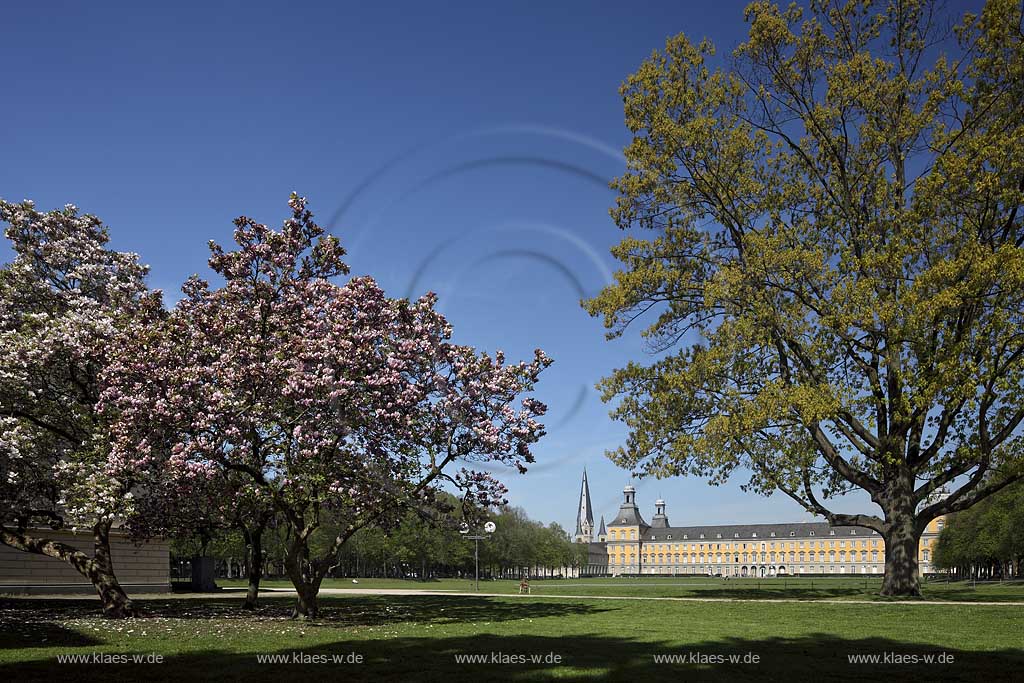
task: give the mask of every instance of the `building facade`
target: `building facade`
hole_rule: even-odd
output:
[[[96,593],[93,585],[67,562],[47,556],[22,551],[0,544],[0,594]],[[162,593],[170,591],[169,541],[161,539],[136,544],[118,529],[111,529],[111,556],[118,581],[129,595],[156,592]],[[35,530],[38,535],[85,549],[92,549],[91,534],[66,531]]]
[[[577,534],[576,541],[591,543],[590,562],[584,573],[619,575],[717,575],[733,577],[761,577],[809,574],[884,574],[885,554],[884,540],[877,532],[861,527],[831,525],[825,522],[691,526],[674,527],[669,523],[665,500],[657,499],[650,525],[645,521],[635,500],[635,488],[627,485],[623,491],[623,501],[616,516],[598,540]],[[920,541],[918,555],[919,569],[922,574],[934,572],[932,561],[935,543],[944,523],[943,517],[929,523]],[[606,557],[603,567],[597,558]]]

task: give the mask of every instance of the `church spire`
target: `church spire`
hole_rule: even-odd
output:
[[[583,473],[577,518],[576,537],[576,542],[589,542],[593,539],[594,523],[589,488],[586,470],[584,467]]]

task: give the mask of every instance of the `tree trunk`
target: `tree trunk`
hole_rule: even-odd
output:
[[[892,597],[920,597],[920,590],[917,554],[920,534],[915,522],[912,506],[909,511],[901,511],[889,517],[883,536],[885,544],[885,571],[880,595]]]
[[[91,565],[90,578],[100,597],[102,603],[104,615],[110,618],[121,618],[132,617],[137,615],[134,605],[120,585],[114,572],[110,550],[109,535],[111,524],[108,520],[97,524],[94,528],[94,556]]]
[[[319,582],[315,582],[315,585],[305,584],[296,587],[298,595],[296,604],[292,618],[300,620],[310,620],[318,618],[318,598]]]
[[[327,568],[316,563],[309,561],[309,549],[301,539],[295,539],[291,544],[285,558],[285,569],[297,592],[297,601],[292,615],[292,619],[307,620],[316,619],[318,615],[318,592]]]
[[[253,610],[257,607],[260,583],[263,575],[262,526],[258,526],[251,531],[245,531],[249,554],[248,561],[248,587],[243,609]]]
[[[15,531],[0,527],[0,542],[18,550],[43,555],[67,562],[92,583],[100,598],[104,616],[111,618],[123,618],[136,616],[135,606],[119,584],[113,569],[109,543],[110,521],[103,521],[93,526],[94,548],[94,556],[90,557],[82,551],[63,543],[43,538],[27,536],[22,529]]]

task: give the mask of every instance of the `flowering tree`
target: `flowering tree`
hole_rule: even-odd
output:
[[[159,305],[159,294],[150,294],[143,282],[147,269],[138,263],[137,255],[107,250],[108,233],[96,216],[80,215],[74,206],[41,214],[30,201],[15,205],[0,200],[0,222],[8,224],[5,234],[16,255],[0,272],[0,542],[16,549],[61,559],[71,564],[94,584],[109,617],[132,615],[133,607],[117,581],[110,556],[109,534],[116,515],[128,512],[132,501],[131,482],[108,458],[107,428],[95,409],[101,390],[99,375],[110,359],[111,341],[118,331],[138,322]],[[93,537],[92,553],[34,534],[39,527],[90,529]]]
[[[285,567],[298,593],[296,617],[316,617],[318,589],[345,542],[361,527],[409,508],[433,505],[443,483],[458,489],[478,505],[502,502],[505,488],[487,474],[466,466],[452,473],[456,461],[495,460],[524,469],[533,459],[529,447],[543,435],[543,427],[534,418],[546,412],[543,403],[519,395],[530,392],[549,360],[539,349],[532,363],[506,364],[500,352],[493,357],[450,342],[451,327],[435,309],[432,293],[416,301],[390,299],[370,277],[357,277],[340,286],[330,280],[348,272],[339,243],[316,225],[302,198],[291,195],[292,215],[277,232],[244,216],[236,220],[235,252],[211,243],[210,266],[225,283],[216,291],[196,276],[186,283],[182,300],[163,324],[143,331],[111,369],[104,403],[120,417],[115,430],[115,453],[144,467],[160,460],[157,454],[169,448],[168,467],[206,471],[211,477],[240,472],[269,496],[290,527]],[[327,544],[312,543],[327,514],[344,522]]]

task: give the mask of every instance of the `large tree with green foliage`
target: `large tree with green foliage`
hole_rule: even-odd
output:
[[[951,516],[940,535],[935,550],[934,564],[941,569],[954,570],[959,576],[997,575],[1002,576],[1021,575],[1024,564],[1024,485],[1019,483],[1002,490],[969,509]]]
[[[962,510],[1021,477],[1024,262],[1021,204],[1024,194],[1024,69],[1020,4],[1014,0],[992,0],[979,16],[944,17],[936,3],[919,0],[858,2],[812,2],[808,11],[758,1],[746,9],[750,37],[726,61],[715,58],[713,45],[675,36],[627,79],[621,90],[632,141],[626,151],[629,170],[612,184],[621,193],[611,214],[620,228],[638,230],[613,250],[625,267],[601,294],[586,304],[617,336],[645,312],[656,316],[643,334],[660,355],[651,365],[629,364],[602,383],[606,400],[618,400],[613,414],[631,429],[627,443],[610,457],[644,476],[700,475],[721,482],[738,469],[751,471],[749,488],[764,494],[779,490],[829,522],[873,528],[886,539],[885,595],[917,595],[917,543],[926,522],[941,514]],[[855,489],[867,491],[879,513],[837,514],[828,499]],[[953,489],[943,501],[929,498],[940,486]]]

